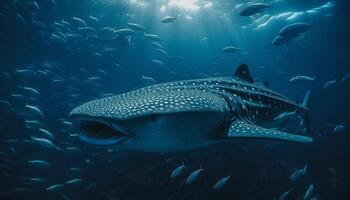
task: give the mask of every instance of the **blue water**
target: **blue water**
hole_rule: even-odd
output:
[[[2,0],[0,7],[0,199],[214,199],[279,199],[283,193],[290,191],[285,199],[303,199],[310,184],[315,186],[309,199],[346,200],[350,198],[349,187],[350,183],[349,114],[350,69],[348,60],[349,32],[347,25],[349,3],[338,0],[289,1],[285,0],[258,1],[270,6],[248,17],[238,14],[250,4],[239,0],[152,0]],[[143,76],[151,77],[155,83],[201,78],[232,76],[236,68],[243,63],[248,64],[251,73],[256,82],[268,81],[270,89],[301,103],[305,93],[311,90],[310,120],[313,143],[303,144],[271,140],[251,139],[234,139],[231,143],[168,153],[118,150],[117,145],[105,146],[90,144],[80,140],[71,128],[69,113],[73,108],[92,100],[125,92],[147,86]],[[271,44],[283,27],[300,22],[312,25],[307,31],[299,33],[286,44],[277,45]],[[143,34],[158,34],[165,53],[159,52]],[[298,74],[317,78],[306,84],[295,84],[289,81]],[[44,147],[34,141],[32,137],[48,139],[60,149]],[[201,166],[203,170],[194,183],[186,184],[187,177]],[[290,177],[297,169],[303,169],[306,164],[308,169],[297,181],[292,182]],[[115,32],[124,28],[132,29],[134,33],[129,36],[117,36]],[[217,182],[230,174],[230,179],[218,190],[212,189]],[[136,23],[144,26],[145,32],[129,28],[126,23]],[[172,171],[183,164],[187,167],[176,177],[171,178]],[[234,53],[223,53],[222,49],[228,46],[238,48]],[[46,166],[31,164],[30,160],[42,160],[48,162]],[[169,23],[160,23],[165,16],[173,16],[175,20]],[[325,83],[332,80],[336,82],[325,87]],[[31,109],[27,105],[34,106],[40,111]],[[42,130],[51,132],[52,136],[45,134]],[[49,188],[56,185],[56,189]]]

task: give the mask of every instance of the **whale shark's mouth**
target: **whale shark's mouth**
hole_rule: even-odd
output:
[[[130,136],[128,132],[123,129],[120,125],[107,119],[92,118],[80,116],[74,116],[74,125],[72,129],[75,132],[79,134],[80,139],[84,141],[92,144],[105,145],[110,145],[119,143],[126,139]]]

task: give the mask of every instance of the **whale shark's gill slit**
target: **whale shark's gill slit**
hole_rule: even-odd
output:
[[[116,144],[122,141],[126,137],[124,133],[121,132],[114,128],[116,126],[111,125],[98,121],[85,120],[80,120],[76,127],[75,126],[74,130],[79,132],[79,138],[83,141],[93,144],[102,145],[109,145]]]

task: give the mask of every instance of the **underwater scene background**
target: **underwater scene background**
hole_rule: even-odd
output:
[[[348,1],[298,0],[246,1],[238,0],[24,0],[2,0],[0,4],[0,147],[0,199],[173,199],[280,199],[345,200],[350,199],[350,166],[349,103],[350,97],[349,38],[348,18],[350,5]],[[311,129],[307,136],[313,138],[313,143],[297,143],[285,141],[247,138],[233,138],[228,142],[175,152],[148,152],[119,149],[117,145],[97,145],[81,141],[68,115],[72,109],[88,101],[123,93],[150,85],[172,81],[218,77],[232,77],[237,67],[246,63],[256,84],[265,83],[270,89],[301,103],[306,92],[311,90],[309,113]]]

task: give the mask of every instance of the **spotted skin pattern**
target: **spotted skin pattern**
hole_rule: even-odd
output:
[[[220,103],[223,99],[223,95],[227,96],[230,102],[234,107],[241,106],[239,110],[248,113],[244,116],[252,120],[259,117],[259,112],[256,112],[259,107],[262,110],[273,110],[292,109],[296,108],[305,109],[300,106],[291,100],[284,97],[266,88],[252,84],[230,77],[226,78],[216,78],[192,80],[173,82],[154,85],[150,86],[126,93],[93,101],[78,107],[71,112],[73,114],[81,114],[99,117],[108,117],[117,118],[121,120],[148,114],[187,111],[207,111],[205,110],[227,109],[227,105]],[[265,115],[260,117],[266,118]]]
[[[272,120],[283,112],[298,110],[302,112],[308,112],[306,108],[264,86],[252,83],[233,77],[223,77],[219,78],[198,79],[157,84],[118,95],[92,101],[75,108],[69,115],[85,116],[97,118],[109,118],[121,121],[160,114],[166,114],[192,112],[223,112],[228,114],[228,123],[233,123],[228,132],[228,136],[237,136],[256,137],[261,135],[261,137],[299,141],[300,142],[309,142],[311,138],[295,136],[275,130],[262,128],[263,124]]]

